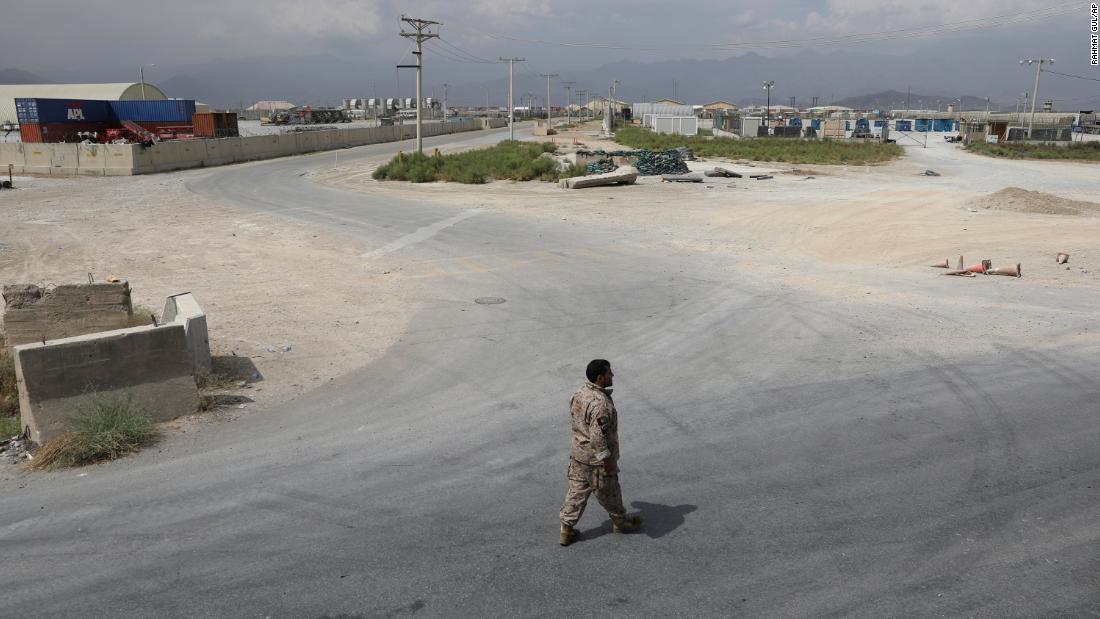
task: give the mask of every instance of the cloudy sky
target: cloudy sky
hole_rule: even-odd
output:
[[[953,53],[960,63],[971,62],[969,50],[980,50],[981,65],[972,67],[978,73],[1017,71],[1020,57],[1055,56],[1067,72],[1100,78],[1100,71],[1088,65],[1088,4],[1021,0],[779,0],[767,3],[727,0],[599,2],[572,0],[471,0],[461,3],[432,0],[193,0],[172,2],[112,0],[83,3],[43,0],[7,4],[0,15],[0,67],[102,79],[106,73],[124,80],[142,63],[158,65],[146,75],[156,82],[158,71],[225,58],[264,58],[320,54],[383,67],[410,61],[408,41],[398,37],[401,13],[440,21],[444,44],[431,44],[427,56],[450,74],[472,80],[501,73],[498,65],[478,65],[472,57],[525,56],[528,71],[569,72],[622,60],[653,62],[672,59],[721,59],[749,52],[772,55],[842,50],[902,56]],[[1076,95],[1090,88],[1100,96],[1100,82],[1083,82],[1071,89]]]

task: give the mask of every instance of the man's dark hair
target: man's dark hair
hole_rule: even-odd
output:
[[[610,367],[610,362],[604,359],[594,359],[587,364],[586,373],[587,379],[591,382],[595,382],[598,377],[606,372]]]

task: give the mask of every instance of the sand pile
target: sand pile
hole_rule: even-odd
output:
[[[1096,203],[1069,199],[1042,192],[1026,190],[1016,187],[1009,187],[971,201],[967,205],[973,208],[993,209],[1025,213],[1047,214],[1077,216],[1087,216],[1100,215],[1100,204]]]

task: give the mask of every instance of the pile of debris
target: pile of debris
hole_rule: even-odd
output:
[[[959,256],[956,267],[952,270],[949,259],[929,266],[935,268],[948,269],[942,275],[968,277],[976,277],[977,274],[1010,276],[1018,278],[1022,277],[1021,263],[1004,267],[993,268],[991,259],[984,259],[970,266],[964,266],[965,261],[963,256]],[[1068,262],[1068,254],[1060,253],[1056,259],[1061,261],[1063,254]]]
[[[0,458],[11,464],[16,464],[33,459],[32,450],[34,446],[32,442],[28,440],[24,432],[12,437],[7,437],[0,441]]]
[[[694,154],[690,149],[680,148],[660,152],[647,150],[617,151],[578,151],[578,155],[592,157],[600,157],[597,161],[589,163],[586,167],[589,174],[607,173],[613,171],[618,167],[614,162],[614,158],[627,158],[632,160],[632,164],[637,170],[640,175],[647,176],[686,174],[689,170],[684,160],[694,160]]]

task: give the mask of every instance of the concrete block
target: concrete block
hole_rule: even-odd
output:
[[[611,185],[626,184],[633,184],[637,179],[639,174],[637,169],[630,166],[622,166],[614,171],[608,173],[563,179],[559,182],[561,187],[569,189],[577,189]]]
[[[24,145],[25,172],[29,174],[38,174],[47,175],[51,173],[52,153],[51,144],[35,143],[28,143]]]
[[[71,176],[77,175],[79,168],[79,144],[57,143],[53,144],[43,145],[48,147],[50,156],[50,175]]]
[[[197,409],[199,397],[193,374],[193,362],[182,323],[117,330],[62,339],[44,343],[26,344],[13,348],[21,409],[21,425],[30,428],[30,438],[40,445],[71,429],[73,418],[92,390],[104,395],[129,399],[158,422],[191,413]]]
[[[24,159],[23,143],[0,143],[0,175],[6,176],[9,164],[12,165],[12,170],[13,174],[22,174],[25,162]]]
[[[8,346],[74,336],[129,327],[132,314],[131,293],[128,282],[63,285],[50,289],[44,289],[32,284],[5,285],[1,291],[5,303],[4,322]]]
[[[209,372],[213,369],[209,343],[207,323],[205,314],[192,293],[187,292],[167,297],[161,320],[162,324],[183,324],[185,331],[188,349],[192,356],[194,370]]]
[[[77,173],[81,175],[103,176],[105,173],[107,154],[106,147],[101,144],[78,144],[78,149],[77,156],[78,166]]]

